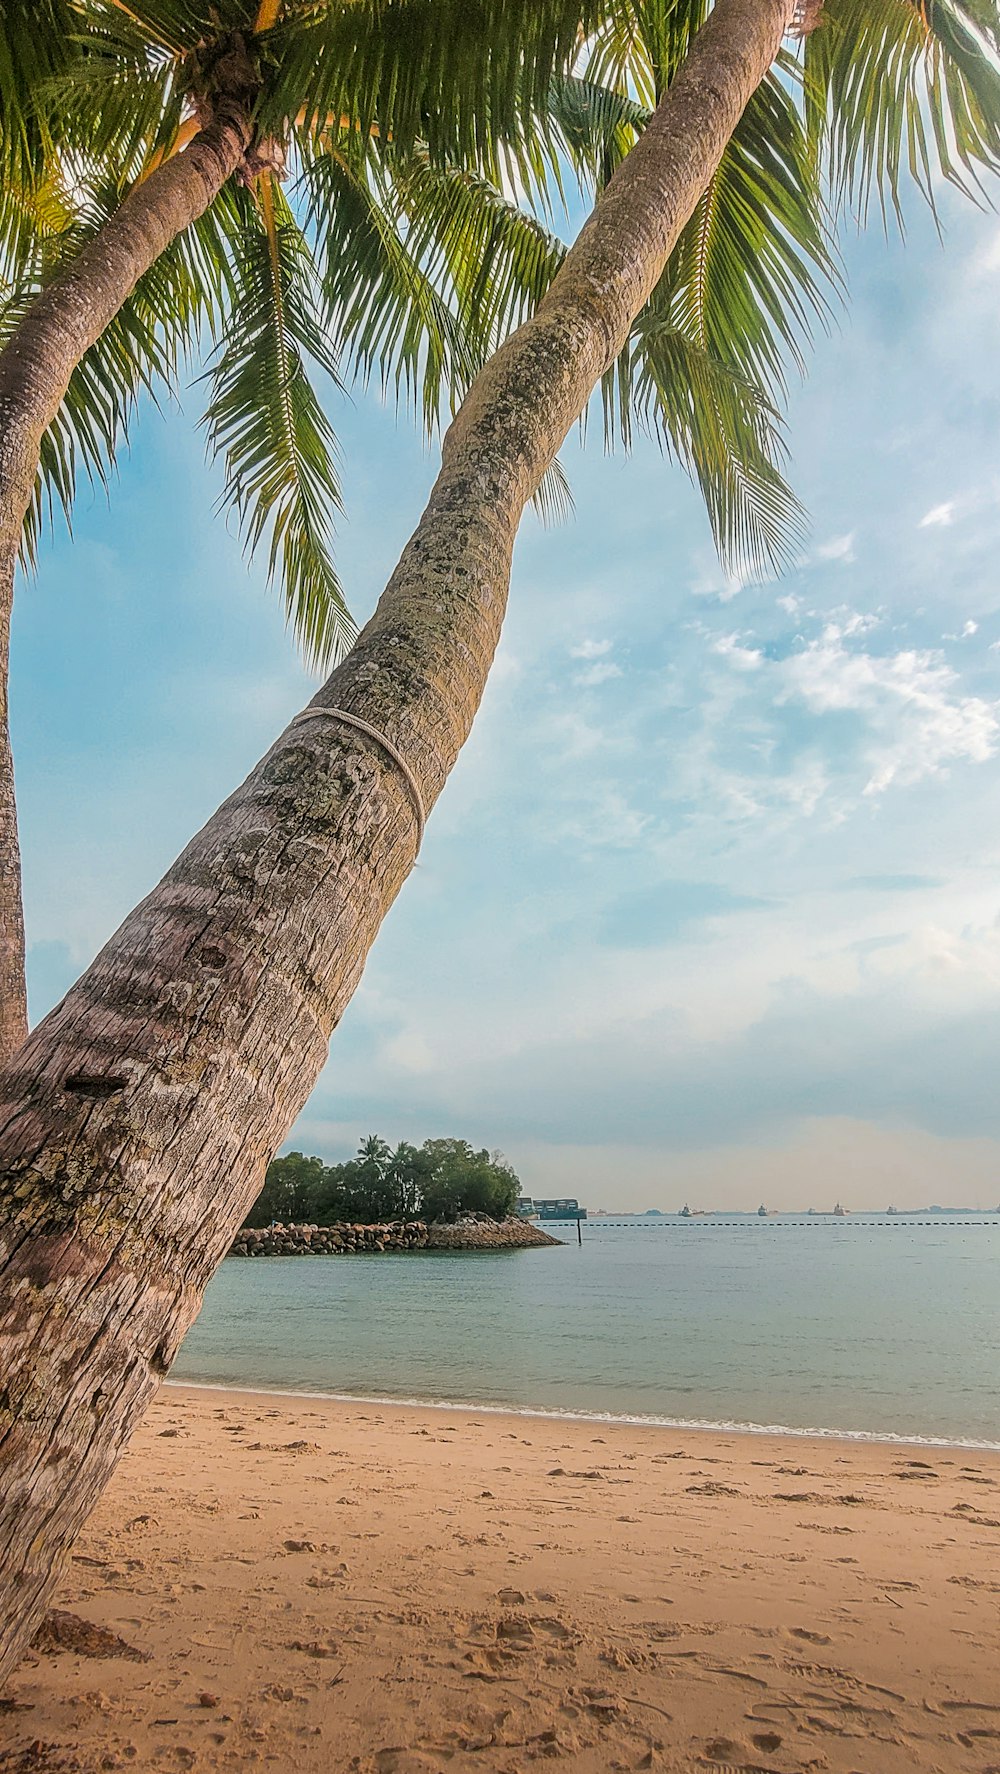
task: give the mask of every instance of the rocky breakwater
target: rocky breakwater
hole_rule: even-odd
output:
[[[241,1228],[231,1249],[230,1255],[249,1257],[267,1256],[334,1255],[416,1250],[427,1246],[429,1229],[421,1222],[400,1222],[388,1224],[339,1224],[322,1227],[311,1224],[277,1224],[264,1228]]]
[[[277,1224],[264,1228],[240,1228],[229,1254],[242,1257],[371,1254],[424,1250],[485,1251],[538,1247],[560,1243],[533,1223],[517,1217],[498,1222],[482,1215],[468,1215],[453,1223],[400,1222],[370,1225],[340,1224],[324,1227],[308,1224]]]
[[[498,1221],[483,1215],[469,1214],[452,1223],[432,1223],[427,1228],[426,1248],[438,1250],[497,1250],[527,1248],[556,1245],[562,1242],[541,1229],[537,1224],[518,1216]]]

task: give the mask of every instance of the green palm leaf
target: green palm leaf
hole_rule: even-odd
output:
[[[4,0],[0,25],[0,182],[4,187],[29,182],[40,173],[46,154],[51,151],[51,136],[43,98],[55,78],[63,73],[74,55],[74,20],[69,0]]]
[[[350,645],[356,632],[332,563],[329,514],[341,506],[333,433],[310,379],[307,366],[310,359],[336,380],[337,365],[319,320],[314,301],[315,273],[309,247],[282,194],[267,175],[259,184],[259,205],[246,190],[234,193],[235,223],[230,243],[234,291],[224,340],[210,372],[211,396],[205,418],[211,450],[223,456],[226,475],[224,499],[237,512],[245,545],[251,553],[268,537],[268,576],[280,577],[289,620],[308,659],[318,665],[329,663]]]
[[[310,217],[322,245],[328,325],[342,361],[365,383],[377,370],[384,390],[389,387],[420,411],[428,435],[457,408],[479,370],[508,332],[536,307],[565,255],[562,243],[483,179],[455,169],[439,169],[422,154],[402,164],[355,141],[309,160],[305,175]],[[573,503],[562,468],[556,463],[538,488],[534,503],[544,522],[558,521]]]
[[[909,0],[826,0],[817,29],[806,39],[804,62],[808,125],[813,145],[828,167],[836,204],[852,203],[864,222],[873,193],[886,214],[890,206],[901,221],[901,183],[907,173],[933,207],[935,176],[940,175],[969,193],[976,189],[981,171],[1000,169],[1000,65],[997,60],[998,16],[995,0],[978,0],[974,7],[958,5],[957,0],[930,0],[920,6]]]
[[[583,183],[595,191],[603,188],[649,121],[650,108],[614,87],[603,85],[593,79],[565,75],[550,84],[548,103],[550,115],[557,129],[560,145]]]
[[[343,117],[365,138],[374,132],[402,156],[420,143],[438,165],[456,161],[490,173],[499,172],[503,142],[536,138],[550,78],[567,67],[584,27],[598,11],[593,0],[354,0],[350,5],[320,2],[283,18],[265,40],[276,69],[260,108],[263,129],[280,128],[304,106],[308,124],[323,130]]]
[[[477,370],[510,332],[534,311],[562,263],[566,247],[539,222],[475,172],[455,168],[439,169],[421,154],[395,173],[394,197],[401,230],[411,251],[447,295],[472,361]]]
[[[682,237],[666,275],[674,320],[691,340],[766,389],[783,391],[788,360],[803,368],[803,351],[815,324],[827,315],[830,289],[838,284],[837,265],[809,168],[809,152],[793,92],[785,83],[784,70],[765,81],[752,97],[717,170]]]
[[[401,206],[389,175],[374,155],[347,144],[308,161],[302,182],[309,218],[319,237],[326,322],[342,361],[365,384],[377,369],[384,389],[391,385],[422,413],[425,428],[431,432],[442,414],[460,399],[479,367],[481,356],[423,262],[413,239],[400,229]]]
[[[589,43],[589,55],[584,74],[590,82],[623,95],[633,95],[644,108],[652,110],[678,69],[708,11],[707,0],[612,0],[604,8]]]
[[[805,513],[780,472],[785,453],[780,411],[757,384],[712,355],[710,351],[647,310],[637,329],[623,376],[631,413],[680,462],[700,487],[720,557],[728,571],[737,577],[763,577],[781,568],[802,543]]]
[[[77,365],[58,413],[42,440],[39,471],[25,524],[23,550],[27,563],[35,563],[42,524],[57,502],[70,522],[79,468],[98,484],[109,486],[119,443],[141,393],[155,400],[176,390],[179,370],[196,350],[203,328],[220,324],[228,288],[225,236],[218,227],[220,203],[167,249],[140,280],[102,336]],[[119,192],[105,188],[96,192],[75,191],[76,211],[67,221],[62,197],[52,199],[48,228],[33,227],[30,275],[23,266],[21,284],[0,307],[0,344],[9,337],[37,290],[48,285],[98,231],[119,202]]]

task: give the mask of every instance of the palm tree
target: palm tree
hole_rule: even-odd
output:
[[[362,82],[360,102],[331,121],[304,106],[262,146],[146,270],[70,373],[65,395],[44,433],[20,551],[34,561],[43,507],[59,501],[70,516],[78,462],[104,483],[138,394],[171,383],[205,331],[216,344],[207,421],[210,449],[225,456],[226,492],[251,550],[269,537],[268,569],[283,582],[287,611],[308,660],[328,667],[354,635],[329,548],[329,516],[340,506],[333,435],[309,378],[310,361],[336,376],[338,361],[406,388],[429,430],[458,403],[491,350],[540,300],[566,254],[563,244],[497,190],[497,142],[477,132],[474,169],[456,160],[464,141],[437,122],[417,143],[370,120],[371,96]],[[737,202],[753,198],[773,215],[776,255],[723,328],[707,328],[718,268],[687,242],[607,385],[606,429],[628,441],[634,419],[651,425],[700,480],[721,550],[736,570],[776,564],[798,527],[799,510],[781,477],[773,334],[783,331],[795,350],[808,310],[823,307],[816,277],[833,275],[801,123],[781,80],[775,76],[726,155]],[[18,0],[7,9],[12,56],[0,71],[0,143],[7,145],[6,203],[0,205],[1,333],[14,355],[31,303],[69,268],[88,241],[108,254],[110,218],[195,132],[209,65],[217,83],[220,57],[230,80],[248,77],[230,38],[244,5],[222,18],[163,3],[124,11],[115,0],[77,0],[75,33],[67,0],[48,0],[40,18]],[[562,76],[543,88],[534,66],[522,115],[501,115],[504,158],[540,206],[547,203],[546,157],[557,147],[583,178],[600,185],[649,118],[648,106],[596,78],[621,30],[615,22],[596,38],[588,78]],[[15,799],[5,705],[12,570],[8,547],[0,608],[0,1060],[11,1055],[27,1031],[23,929]],[[631,47],[627,73],[655,100],[662,48],[654,8]],[[733,252],[733,200],[716,208],[715,256],[732,289],[747,278]],[[543,513],[557,511],[566,494],[555,466],[538,489]],[[797,284],[796,312],[784,316],[772,285],[776,270]],[[253,23],[258,33],[274,33],[280,12],[273,0],[259,0]],[[297,205],[287,203],[276,172],[291,161],[299,174]],[[38,89],[58,102],[31,106]]]
[[[697,299],[728,203],[745,231],[744,259],[776,252],[755,208],[721,178],[726,148],[778,56],[791,13],[784,0],[720,0],[700,30],[701,11],[647,1],[635,10],[662,23],[650,121],[603,188],[592,215],[537,308],[476,377],[444,440],[441,469],[427,507],[369,623],[323,687],[17,1053],[4,1081],[0,1167],[5,1307],[0,1323],[0,1675],[12,1666],[52,1588],[60,1560],[172,1358],[212,1273],[261,1182],[264,1166],[307,1097],[384,916],[414,863],[425,820],[469,731],[489,670],[506,602],[513,540],[525,505],[602,377],[628,375],[636,323],[651,300],[676,320],[670,259],[696,216],[694,294],[707,354],[728,306],[724,289],[714,312]],[[1000,161],[996,71],[981,34],[997,15],[899,0],[832,0],[803,57],[806,138],[831,167],[836,192],[858,199],[872,189],[894,196],[904,166],[929,181],[932,155],[955,178]],[[244,111],[203,130],[199,182],[247,148]],[[145,225],[162,233],[183,214],[175,182],[142,198],[184,155],[152,174],[136,195]],[[602,52],[631,84],[628,13],[623,0]],[[365,129],[389,130],[375,103],[358,114]],[[56,356],[43,296],[38,347]],[[798,283],[781,272],[782,307],[796,308]],[[754,284],[745,266],[730,299]]]
[[[473,302],[468,256],[456,251],[433,280],[414,248],[426,236],[420,191],[436,193],[432,229],[447,221],[434,175],[475,161],[474,208],[495,200],[491,261],[495,283],[518,289],[549,244],[488,182],[500,172],[499,145],[524,173],[541,172],[538,150],[513,146],[575,40],[579,9],[563,0],[450,7],[457,17],[446,48],[430,42],[430,7],[304,6],[289,0],[227,0],[221,7],[168,1],[4,0],[0,82],[0,412],[5,442],[0,522],[0,1061],[10,1056],[26,1033],[23,925],[15,800],[6,708],[10,612],[17,553],[34,562],[44,508],[72,508],[77,466],[104,483],[139,394],[172,385],[205,336],[213,345],[205,421],[210,451],[225,460],[225,503],[235,509],[248,551],[263,545],[307,661],[328,668],[356,633],[333,565],[329,528],[340,503],[334,434],[311,379],[311,365],[336,379],[340,355],[412,383],[428,428],[456,404],[495,344],[499,312]],[[399,188],[418,147],[426,180]],[[301,196],[293,208],[282,179],[296,173]]]

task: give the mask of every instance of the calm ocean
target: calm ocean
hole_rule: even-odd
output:
[[[589,1222],[577,1247],[575,1226],[553,1227],[567,1247],[498,1254],[227,1260],[213,1281],[172,1373],[179,1380],[356,1397],[449,1402],[684,1424],[767,1427],[1000,1445],[1000,1214],[969,1217],[652,1221]]]

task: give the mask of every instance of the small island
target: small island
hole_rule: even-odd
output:
[[[419,1251],[497,1251],[549,1246],[561,1243],[517,1211],[523,1190],[518,1176],[499,1151],[475,1150],[466,1139],[427,1139],[420,1148],[403,1141],[395,1149],[374,1133],[362,1141],[353,1159],[328,1166],[321,1157],[294,1152],[273,1160],[267,1169],[264,1186],[233,1243],[230,1254],[238,1257],[373,1254]]]

